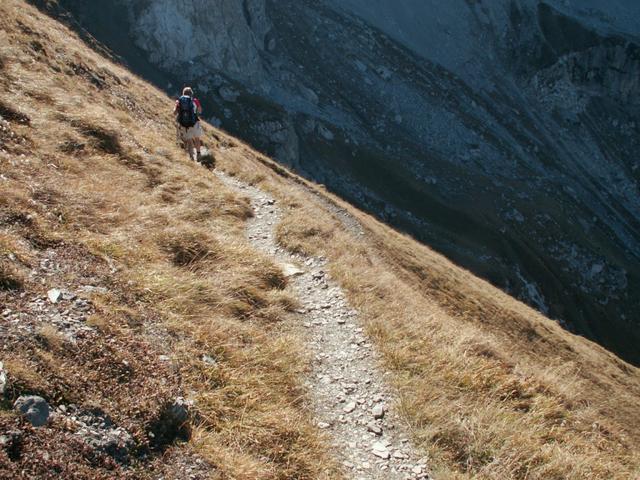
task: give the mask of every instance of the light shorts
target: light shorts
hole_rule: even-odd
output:
[[[203,136],[203,130],[201,125],[199,121],[192,127],[186,128],[178,125],[180,135],[183,141],[193,140],[194,139],[199,138]]]

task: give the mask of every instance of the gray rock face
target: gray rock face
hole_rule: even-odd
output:
[[[222,127],[433,247],[474,272],[631,361],[640,363],[640,304],[640,163],[636,154],[640,146],[640,3],[634,0],[569,2],[562,0],[498,0],[491,2],[420,0],[180,0],[123,0],[131,21],[103,41],[134,41],[157,70],[170,77],[174,85],[192,82],[205,100],[206,115],[221,119]],[[117,0],[90,5],[61,1],[94,21]],[[117,51],[136,64],[130,48]]]
[[[150,53],[150,60],[161,67],[171,70],[197,64],[204,66],[210,71],[214,69],[223,71],[227,75],[252,83],[258,83],[264,74],[259,54],[265,47],[265,37],[269,27],[266,16],[264,0],[246,0],[242,2],[231,0],[200,0],[186,1],[162,0],[151,2],[145,2],[146,8],[138,9],[143,2],[129,0],[124,3],[140,12],[133,20],[134,28],[133,33],[137,46]]]
[[[21,396],[14,402],[14,409],[21,413],[25,418],[28,421],[35,427],[39,427],[44,426],[48,422],[50,411],[48,403],[41,397],[37,396]]]

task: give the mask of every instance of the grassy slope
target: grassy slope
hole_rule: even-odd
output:
[[[54,405],[74,403],[84,407],[99,407],[134,435],[140,453],[149,452],[149,429],[164,403],[179,395],[191,397],[197,404],[191,443],[181,446],[177,455],[155,453],[129,471],[103,457],[97,459],[82,450],[62,421],[27,435],[20,460],[12,461],[0,449],[0,477],[43,475],[50,469],[65,478],[142,477],[165,474],[170,478],[181,478],[171,460],[193,451],[215,466],[215,478],[336,478],[322,440],[305,412],[304,395],[298,377],[307,362],[285,321],[294,303],[288,296],[280,270],[244,241],[244,221],[251,213],[247,200],[234,195],[202,168],[188,162],[176,145],[170,114],[172,102],[152,87],[91,52],[66,29],[17,0],[0,3],[0,112],[9,121],[2,133],[0,197],[0,304],[23,314],[24,323],[34,322],[35,334],[14,336],[1,329],[0,359],[4,361],[11,381],[10,400],[23,393],[40,393]],[[88,322],[96,331],[72,343],[53,328],[39,324],[29,301],[45,297],[48,288],[65,287],[76,292],[85,284],[104,287],[107,293],[87,294],[93,306]],[[47,255],[62,266],[52,276],[30,275]],[[0,415],[0,431],[20,428],[17,419],[5,409]],[[217,360],[213,365],[201,361],[204,354]],[[8,319],[1,319],[0,326],[10,329]],[[170,355],[172,362],[159,361],[161,355]]]
[[[639,471],[640,417],[636,402],[640,396],[640,371],[588,340],[567,333],[554,322],[455,265],[433,251],[400,234],[301,179],[293,177],[265,157],[256,157],[270,170],[280,172],[280,179],[273,179],[267,170],[256,169],[254,155],[241,155],[226,169],[273,192],[290,208],[278,232],[280,242],[292,250],[329,256],[332,273],[337,277],[363,315],[367,329],[380,348],[400,394],[400,408],[413,431],[417,442],[430,453],[437,478],[636,479]],[[314,191],[359,219],[366,232],[365,238],[353,234],[308,191]],[[306,185],[302,190],[295,183]]]
[[[242,223],[250,213],[246,200],[236,197],[212,176],[188,162],[174,144],[168,113],[170,102],[161,93],[91,52],[59,25],[16,0],[0,4],[0,108],[11,129],[1,132],[0,229],[0,304],[28,311],[27,299],[62,283],[71,287],[96,278],[108,293],[91,296],[95,310],[89,320],[99,333],[73,346],[49,330],[0,346],[0,358],[9,366],[13,395],[36,390],[54,403],[98,404],[134,434],[141,451],[149,441],[148,427],[165,401],[181,393],[195,397],[199,417],[189,444],[173,448],[182,453],[194,451],[215,466],[218,478],[337,478],[323,441],[305,413],[304,393],[298,380],[306,362],[299,341],[290,330],[288,310],[293,306],[276,267],[245,244]],[[268,160],[220,133],[209,131],[210,142],[219,139],[219,167],[275,193],[288,208],[278,238],[291,249],[327,254],[333,272],[363,314],[369,332],[379,346],[400,392],[400,406],[420,445],[428,451],[441,478],[634,478],[638,471],[640,372],[592,343],[575,336],[424,247],[343,204],[364,225],[367,236],[354,236],[291,176]],[[70,435],[61,424],[29,435],[31,445],[49,444],[55,462],[69,461],[79,477],[142,475],[171,471],[173,455],[152,456],[134,473],[103,460],[95,462],[68,446]],[[65,264],[64,276],[43,280],[28,274],[52,250]],[[30,457],[18,465],[0,454],[0,475],[27,466],[38,474],[51,467],[51,460]],[[10,413],[0,413],[0,429],[14,427],[17,421]],[[126,359],[132,365],[124,379],[121,370],[98,367],[116,365]],[[155,358],[169,353],[175,367],[165,366]],[[23,117],[8,111],[17,96]],[[214,366],[200,361],[203,353],[218,359]]]

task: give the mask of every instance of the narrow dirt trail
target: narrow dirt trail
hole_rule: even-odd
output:
[[[251,199],[255,216],[247,222],[247,237],[253,246],[274,258],[289,277],[289,287],[301,304],[299,312],[301,334],[313,358],[312,370],[306,380],[318,427],[328,432],[333,444],[335,456],[345,468],[345,478],[363,480],[429,479],[426,462],[412,447],[405,426],[390,407],[394,404],[393,394],[386,384],[385,375],[375,351],[364,332],[357,312],[350,307],[342,290],[324,271],[325,259],[293,255],[276,244],[275,229],[281,217],[276,201],[263,191],[218,172],[218,176],[227,186]]]

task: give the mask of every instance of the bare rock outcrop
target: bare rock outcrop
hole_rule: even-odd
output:
[[[130,6],[136,8],[136,16],[134,22],[134,36],[136,44],[149,53],[151,61],[166,69],[184,69],[190,64],[198,64],[199,68],[220,70],[231,76],[252,84],[259,82],[263,75],[263,71],[259,56],[261,50],[265,49],[265,38],[270,27],[266,17],[264,0],[245,0],[241,2],[233,0],[192,0],[186,1],[162,0],[148,2],[147,6],[141,8],[140,2],[129,0]]]

